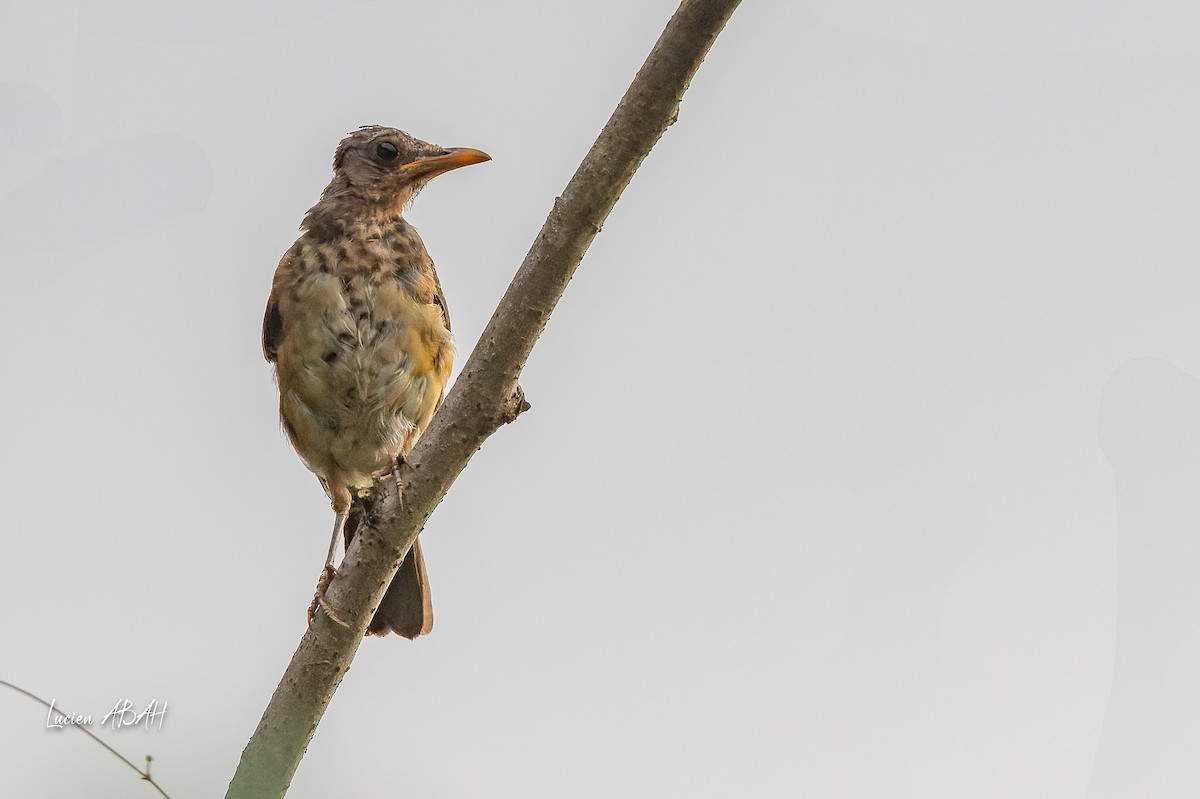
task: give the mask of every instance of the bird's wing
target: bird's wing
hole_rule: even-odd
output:
[[[262,332],[262,345],[265,359],[273,364],[276,360],[279,344],[283,333],[283,323],[274,291],[272,291],[265,309]]]
[[[264,314],[262,333],[262,346],[265,359],[272,363],[276,362],[278,351],[284,332],[283,319],[280,312],[278,297],[282,277],[303,266],[303,262],[300,258],[301,245],[298,240],[282,257],[273,277],[271,290]]]
[[[430,263],[430,271],[432,275],[435,289],[433,300],[434,304],[437,305],[441,313],[447,331],[451,330],[450,318],[446,301],[442,288],[435,269]]]
[[[451,331],[450,317],[445,296],[435,269],[430,262],[430,271],[433,277],[433,281],[435,289],[433,300],[434,304],[439,308],[447,331]],[[445,391],[444,386],[438,399],[437,406],[439,408],[445,396]]]

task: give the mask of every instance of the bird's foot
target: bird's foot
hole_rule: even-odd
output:
[[[401,472],[403,467],[407,465],[407,461],[404,454],[398,454],[390,465],[386,468],[373,473],[372,476],[375,479],[381,479],[392,476],[397,497],[397,502],[402,505],[402,485]]]
[[[312,628],[318,606],[330,620],[343,627],[348,629],[350,625],[340,618],[332,609],[326,599],[325,594],[335,575],[335,568],[327,563],[319,579],[314,597],[307,611],[308,626]]]

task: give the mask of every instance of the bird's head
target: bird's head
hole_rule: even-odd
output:
[[[432,178],[450,170],[491,160],[485,152],[469,148],[444,148],[418,139],[400,130],[379,126],[365,126],[347,136],[338,146],[333,163],[334,179],[326,193],[350,194],[376,204],[383,213],[399,213]]]

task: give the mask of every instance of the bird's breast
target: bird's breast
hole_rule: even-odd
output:
[[[452,366],[453,344],[438,306],[424,301],[412,288],[413,283],[387,269],[311,271],[292,282],[279,298],[285,333],[277,358],[282,414],[298,451],[319,475],[331,468],[356,476],[350,482],[360,482],[408,449],[430,421],[444,391]]]

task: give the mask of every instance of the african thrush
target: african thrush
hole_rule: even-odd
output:
[[[340,142],[333,161],[333,177],[318,203],[303,217],[301,236],[285,254],[276,270],[263,324],[264,357],[275,365],[283,430],[300,457],[321,482],[335,511],[334,529],[318,594],[319,599],[332,576],[337,544],[344,534],[348,546],[356,525],[346,520],[361,511],[361,498],[379,476],[394,470],[429,424],[442,399],[454,356],[446,303],[434,267],[417,232],[402,217],[405,208],[430,179],[449,170],[490,160],[484,152],[466,148],[444,149],[392,128],[368,125]],[[419,542],[415,542],[392,582],[367,631],[373,634],[397,633],[410,639],[430,631],[433,619],[426,573]]]

